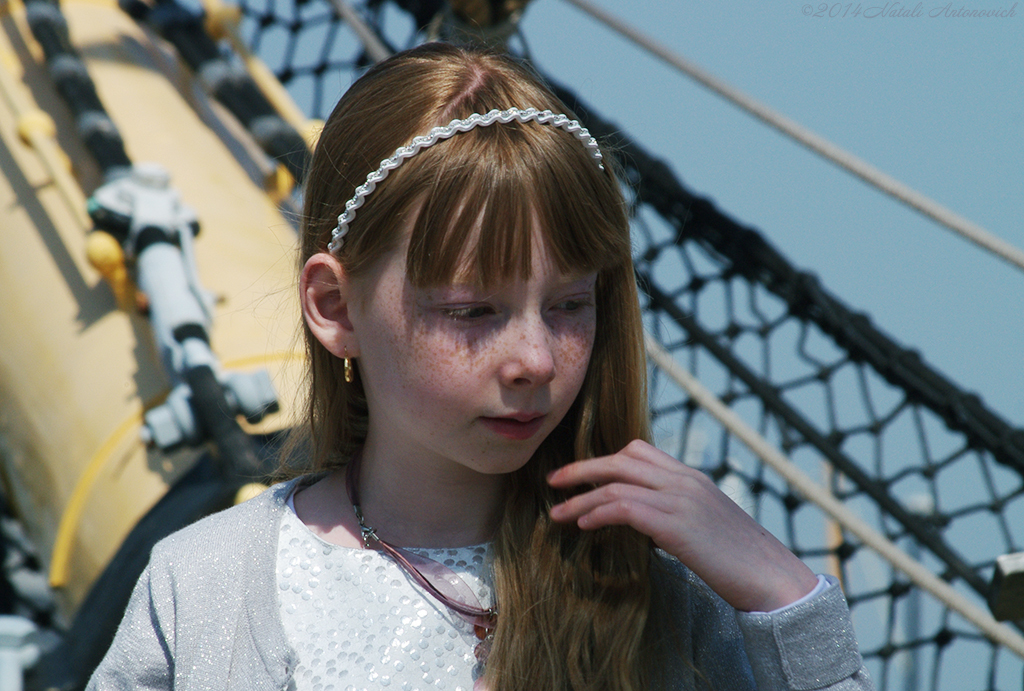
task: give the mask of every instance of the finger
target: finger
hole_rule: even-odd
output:
[[[664,463],[661,459],[644,457],[638,458],[621,453],[613,455],[573,462],[551,473],[547,480],[552,487],[566,488],[584,484],[602,485],[617,482],[639,485],[653,489],[659,489],[667,486],[677,479],[700,475],[698,471],[668,456],[669,463]]]
[[[575,496],[551,508],[552,519],[561,522],[567,522],[576,520],[603,505],[617,503],[644,504],[666,514],[681,510],[681,499],[659,491],[630,484],[612,483]]]
[[[610,526],[628,526],[649,537],[662,547],[671,534],[672,516],[647,503],[627,500],[620,500],[599,504],[576,520],[576,524],[583,530],[595,530]]]
[[[664,472],[651,465],[616,455],[574,462],[550,474],[547,480],[552,487],[565,488],[586,484],[601,485],[616,482],[639,485],[654,488],[658,485],[659,475]]]
[[[637,439],[629,443],[620,453],[621,455],[668,470],[673,470],[681,467],[687,467],[681,461],[673,456],[642,440]]]

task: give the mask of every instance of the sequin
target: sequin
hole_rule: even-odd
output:
[[[385,686],[412,690],[429,688],[462,691],[471,691],[482,670],[473,652],[479,642],[470,626],[427,595],[395,564],[379,552],[330,546],[311,533],[291,511],[286,511],[282,523],[277,564],[281,616],[288,639],[299,657],[295,675],[296,691],[327,690],[331,684],[357,691]],[[453,549],[415,550],[450,567],[472,588],[485,606],[491,603],[490,556],[488,545]],[[337,592],[339,606],[328,604]]]

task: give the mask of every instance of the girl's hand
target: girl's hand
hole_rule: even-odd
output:
[[[735,609],[743,611],[772,611],[793,602],[814,590],[818,580],[806,565],[717,488],[707,476],[638,439],[616,454],[572,463],[550,474],[547,481],[558,489],[592,484],[593,488],[551,508],[552,519],[561,522],[575,521],[583,531],[611,525],[627,525],[650,537],[662,549],[679,559]]]

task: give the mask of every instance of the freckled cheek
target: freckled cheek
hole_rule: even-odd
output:
[[[424,394],[442,396],[458,386],[458,382],[465,378],[470,366],[470,355],[464,344],[440,336],[435,332],[425,329],[414,332],[403,349],[405,353],[404,362],[394,365],[405,370],[407,380]]]
[[[595,327],[591,324],[574,327],[561,336],[559,340],[559,365],[564,374],[576,373],[574,378],[582,379],[587,369],[592,352],[595,334]]]

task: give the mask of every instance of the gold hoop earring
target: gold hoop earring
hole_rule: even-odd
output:
[[[343,373],[344,379],[346,383],[352,383],[354,380],[354,375],[351,358],[344,357],[343,360]]]

